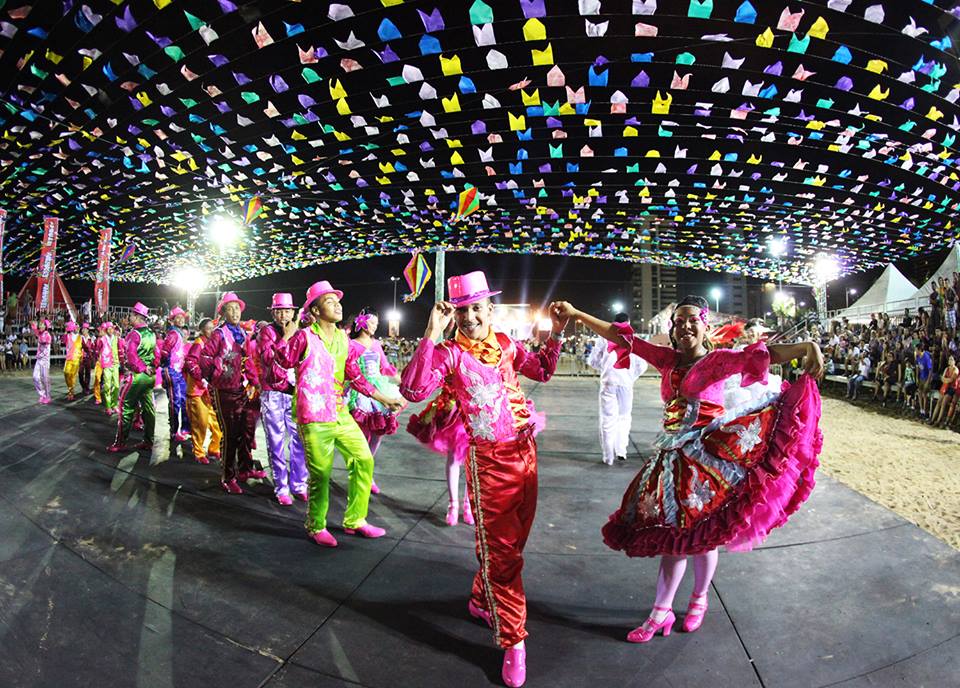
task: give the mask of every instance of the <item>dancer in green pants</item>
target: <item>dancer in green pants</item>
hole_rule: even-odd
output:
[[[127,441],[138,408],[144,424],[144,441],[136,445],[136,449],[151,449],[154,440],[155,414],[153,396],[153,389],[155,385],[155,373],[158,362],[155,335],[147,326],[148,308],[139,302],[134,306],[131,318],[134,328],[124,339],[125,365],[128,373],[124,380],[120,395],[121,411],[119,415],[117,435],[113,444],[107,448],[111,452],[119,452],[128,450]]]
[[[404,401],[384,396],[364,378],[356,362],[363,347],[351,348],[345,333],[335,326],[342,319],[341,292],[333,289],[327,280],[313,284],[308,291],[304,309],[312,314],[314,321],[308,328],[298,330],[293,322],[287,323],[282,340],[275,344],[275,360],[280,366],[296,370],[296,386],[293,404],[309,474],[309,499],[306,526],[309,536],[320,546],[337,547],[337,541],[327,529],[326,518],[329,502],[329,483],[335,448],[344,456],[349,474],[347,504],[343,519],[344,533],[377,539],[385,534],[385,530],[366,522],[373,471],[373,457],[361,430],[349,412],[344,397],[345,379],[360,393],[370,396],[391,409],[400,410]]]

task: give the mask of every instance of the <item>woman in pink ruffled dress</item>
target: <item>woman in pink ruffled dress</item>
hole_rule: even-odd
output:
[[[371,308],[364,308],[354,320],[350,332],[350,348],[359,350],[358,364],[363,375],[375,388],[391,398],[400,398],[398,385],[399,379],[398,371],[388,360],[379,341],[374,336],[379,325],[378,314]],[[358,424],[367,440],[371,452],[375,457],[384,436],[395,434],[398,428],[397,415],[375,400],[350,388],[348,395],[348,407],[351,414]],[[371,486],[371,494],[380,494],[380,489],[374,480]]]
[[[761,341],[740,350],[712,350],[706,337],[708,305],[704,298],[687,296],[674,310],[670,335],[673,347],[657,346],[626,332],[622,324],[608,323],[581,312],[564,301],[550,305],[560,317],[574,318],[615,344],[625,365],[631,352],[646,360],[661,373],[661,396],[665,404],[662,429],[655,442],[657,453],[648,459],[625,492],[621,505],[602,529],[605,544],[630,556],[661,556],[655,602],[649,618],[626,636],[629,642],[646,643],[659,631],[668,636],[676,620],[671,604],[684,574],[688,555],[693,557],[695,585],[682,627],[686,632],[698,630],[707,611],[709,587],[717,566],[719,545],[730,551],[747,551],[761,542],[772,529],[783,525],[811,493],[823,439],[819,430],[820,398],[816,382],[823,369],[822,355],[814,342],[765,346]],[[724,380],[739,373],[742,387],[766,381],[769,365],[803,358],[805,374],[796,381],[732,408],[724,408]]]

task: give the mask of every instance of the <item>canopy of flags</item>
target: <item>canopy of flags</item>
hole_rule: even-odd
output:
[[[100,228],[112,227],[115,247],[138,247],[116,265],[114,279],[164,282],[184,260],[202,265],[212,252],[202,227],[207,216],[227,213],[246,225],[244,246],[220,272],[228,280],[337,260],[434,249],[525,252],[655,262],[805,282],[816,254],[836,255],[846,273],[936,250],[956,240],[960,181],[956,160],[960,82],[955,36],[960,12],[954,0],[807,0],[802,1],[717,0],[347,0],[340,2],[193,0],[26,0],[0,4],[0,204],[8,212],[6,269],[26,275],[36,264],[44,214],[62,218],[58,265],[64,277],[93,276]],[[786,239],[784,255],[768,250],[773,239]]]

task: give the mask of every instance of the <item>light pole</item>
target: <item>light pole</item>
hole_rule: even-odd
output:
[[[710,298],[714,300],[715,304],[715,311],[719,313],[719,304],[722,294],[722,290],[718,287],[713,287],[710,291]]]
[[[393,284],[393,311],[396,312],[397,306],[397,286],[400,278],[395,276],[391,276],[390,280]]]
[[[846,308],[849,308],[849,300],[851,295],[856,296],[857,292],[857,288],[845,288],[846,302]]]

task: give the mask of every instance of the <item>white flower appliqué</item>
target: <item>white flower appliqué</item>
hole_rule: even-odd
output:
[[[762,442],[761,431],[761,422],[759,418],[755,418],[747,428],[741,425],[733,427],[729,426],[725,429],[736,433],[739,438],[737,442],[739,450],[744,454],[749,453],[751,450]]]
[[[690,494],[682,503],[689,508],[695,511],[700,511],[717,495],[706,480],[700,480],[698,470],[693,467],[693,473],[690,479]]]

